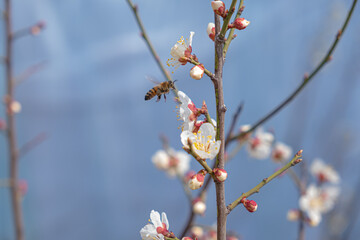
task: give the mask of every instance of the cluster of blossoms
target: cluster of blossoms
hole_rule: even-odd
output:
[[[199,80],[202,78],[205,71],[204,65],[198,62],[198,59],[195,54],[192,54],[192,45],[193,37],[195,33],[191,31],[189,37],[186,41],[183,36],[180,39],[171,49],[170,53],[172,57],[167,61],[167,65],[172,67],[176,70],[179,66],[184,65],[188,62],[190,62],[195,65],[190,71],[190,75],[192,79]],[[224,18],[227,16],[228,12],[223,1],[212,1],[211,6],[214,12],[218,15]],[[243,18],[238,17],[232,23],[228,24],[227,28],[235,28],[239,30],[245,29],[251,22]],[[208,25],[206,30],[207,34],[212,41],[215,41],[215,24],[211,22]]]
[[[246,133],[251,127],[250,125],[244,125],[240,127],[240,133],[245,133],[239,140],[239,144],[247,144],[247,149],[249,156],[255,159],[263,160],[269,157],[276,163],[282,163],[289,160],[292,156],[293,152],[291,147],[281,142],[275,141],[275,138],[273,134],[269,132],[265,132],[262,128],[257,129],[252,137],[251,133]]]
[[[310,173],[314,176],[316,180],[316,184],[310,184],[307,188],[305,193],[300,197],[299,202],[299,206],[300,210],[296,209],[293,209],[288,212],[288,220],[293,221],[299,220],[301,216],[301,210],[306,216],[305,221],[311,226],[316,226],[320,223],[322,219],[322,215],[330,211],[334,208],[335,204],[340,193],[340,189],[337,184],[340,182],[340,178],[337,172],[330,166],[326,164],[320,159],[315,159],[312,164],[310,168]]]

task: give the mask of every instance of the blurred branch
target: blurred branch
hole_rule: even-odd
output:
[[[33,149],[39,145],[43,142],[48,138],[48,135],[44,132],[42,132],[32,139],[26,143],[19,149],[19,153],[18,154],[19,158],[23,157],[25,155]]]
[[[310,75],[305,74],[303,82],[296,88],[294,92],[279,105],[269,113],[262,118],[251,127],[247,132],[239,134],[231,138],[229,141],[232,141],[240,137],[245,134],[253,131],[262,124],[266,122],[268,120],[288,104],[294,99],[322,68],[331,60],[333,51],[334,51],[345,30],[347,26],[352,15],[354,9],[357,3],[357,0],[353,0],[352,6],[351,7],[348,13],[345,21],[342,27],[338,32],[334,41],[330,47],[327,53],[319,64],[313,71]]]
[[[225,142],[225,149],[229,141],[231,136],[234,129],[239,116],[242,111],[244,104],[245,103],[241,102],[238,107],[236,111],[233,116],[233,118],[229,129],[227,135]]]
[[[10,164],[9,174],[11,185],[10,189],[11,191],[11,197],[13,216],[15,228],[15,235],[17,240],[24,240],[24,233],[23,216],[21,202],[21,197],[20,193],[17,188],[19,171],[18,170],[18,161],[19,159],[17,146],[16,133],[15,117],[14,113],[11,109],[10,105],[13,101],[14,97],[14,85],[12,69],[13,55],[13,46],[12,23],[11,0],[5,0],[5,17],[6,57],[5,69],[6,79],[6,93],[7,99],[6,103],[8,111],[6,112],[7,122],[7,131],[9,158]]]
[[[290,161],[283,167],[277,171],[275,173],[264,179],[257,185],[253,188],[247,192],[243,194],[233,202],[227,206],[228,211],[227,214],[229,214],[234,208],[240,204],[243,198],[247,198],[255,193],[258,193],[262,187],[278,176],[285,171],[294,166],[302,161],[301,157],[302,155],[302,150],[299,150],[291,161]]]
[[[148,36],[146,32],[143,24],[138,13],[138,6],[133,4],[132,0],[126,0],[132,10],[135,17],[138,25],[141,31],[141,35],[147,44],[147,45],[157,64],[163,74],[167,80],[168,81],[172,81],[172,79],[169,73],[165,68],[160,59]],[[177,96],[177,89],[176,87],[173,91],[176,96]]]
[[[45,22],[41,21],[39,21],[39,22],[31,26],[23,28],[12,33],[12,36],[13,40],[19,39],[19,38],[31,35],[36,36],[34,35],[38,35],[45,26]]]
[[[15,85],[19,85],[20,84],[34,74],[40,70],[46,65],[46,61],[43,61],[31,66],[24,71],[17,77],[15,77]]]

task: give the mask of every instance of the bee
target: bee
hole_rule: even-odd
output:
[[[162,95],[164,95],[165,102],[166,100],[166,95],[164,94],[170,93],[168,92],[172,89],[175,89],[175,85],[174,84],[177,80],[173,81],[166,81],[159,83],[159,84],[148,91],[145,96],[145,100],[149,100],[153,98],[156,94],[158,97],[156,102],[160,101]]]

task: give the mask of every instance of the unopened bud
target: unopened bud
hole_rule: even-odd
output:
[[[222,16],[224,16],[225,12],[225,6],[224,2],[220,1],[212,1],[211,4],[212,8],[215,13],[216,14]]]
[[[251,22],[243,18],[236,18],[234,22],[229,27],[235,28],[239,30],[242,30],[246,28],[250,23]]]
[[[198,226],[193,226],[190,231],[193,237],[196,238],[200,238],[204,235],[204,231],[202,227]]]
[[[196,198],[195,200],[194,198],[192,205],[193,203],[193,211],[195,214],[202,215],[205,213],[206,209],[206,204],[200,199],[202,198]]]
[[[30,33],[35,36],[36,35],[37,35],[44,29],[46,24],[45,23],[44,21],[41,21],[39,22],[35,25],[30,28]]]
[[[226,179],[228,174],[227,174],[226,170],[218,168],[214,168],[213,171],[215,177],[217,181],[222,182],[224,182]]]
[[[18,191],[20,192],[21,196],[23,196],[27,193],[28,189],[28,184],[26,180],[18,180],[17,187]]]
[[[182,240],[194,240],[192,238],[188,237],[183,237]]]
[[[215,24],[213,23],[209,23],[207,29],[207,33],[210,39],[214,41],[215,37]]]
[[[20,112],[22,108],[21,104],[17,101],[12,101],[9,105],[9,109],[8,109],[11,114],[14,114],[15,112],[15,114]]]
[[[201,63],[200,65],[197,65],[193,67],[190,71],[190,75],[193,79],[198,80],[199,80],[203,77],[204,71],[204,67]]]
[[[248,200],[245,198],[244,197],[241,201],[242,204],[243,202],[244,207],[250,212],[254,212],[256,211],[258,206],[257,207],[257,203],[253,200]]]
[[[198,173],[191,177],[191,178],[188,183],[190,189],[194,190],[199,189],[203,185],[206,173],[206,171],[204,170],[200,170]]]
[[[287,216],[287,220],[290,221],[298,221],[300,218],[300,211],[297,209],[290,209],[289,211],[288,209]]]

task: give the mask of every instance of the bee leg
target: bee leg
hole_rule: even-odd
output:
[[[156,101],[157,102],[159,102],[161,98],[161,95],[158,95],[158,97]]]
[[[164,93],[164,97],[166,103],[166,95]]]

